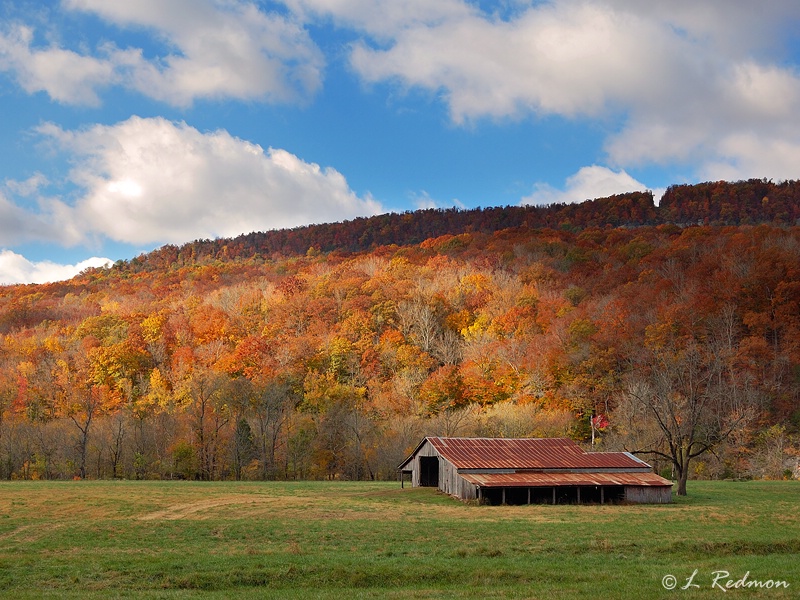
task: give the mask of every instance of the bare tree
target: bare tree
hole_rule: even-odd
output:
[[[286,422],[288,418],[298,401],[291,381],[287,378],[276,378],[254,388],[251,403],[251,408],[256,424],[256,445],[258,450],[260,466],[260,478],[265,479],[275,479],[278,474],[278,468],[276,455],[282,438],[286,433]]]
[[[649,327],[646,342],[622,400],[616,411],[617,422],[624,436],[624,445],[635,454],[648,454],[666,459],[673,465],[678,482],[677,495],[686,495],[686,486],[692,460],[714,449],[748,424],[758,413],[760,394],[750,378],[732,367],[733,354],[712,335],[698,336],[678,335],[672,325],[658,325]]]
[[[213,371],[205,369],[196,369],[191,378],[187,383],[187,390],[190,400],[187,406],[187,411],[190,417],[196,450],[199,461],[199,478],[205,480],[213,480],[217,473],[222,429],[227,425],[230,419],[230,412],[225,400],[225,389],[226,377]]]
[[[128,419],[128,412],[120,410],[110,418],[108,423],[109,431],[109,438],[108,449],[109,459],[112,471],[112,478],[115,479],[120,476],[120,468],[125,447],[125,443],[128,431],[127,425]]]
[[[434,311],[421,296],[417,296],[413,300],[401,302],[397,308],[397,313],[401,331],[412,340],[420,348],[429,354],[434,352],[434,347],[440,336],[441,328]]]

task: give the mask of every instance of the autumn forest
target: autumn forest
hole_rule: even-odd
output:
[[[0,478],[392,479],[402,458],[426,435],[570,436],[588,447],[635,451],[684,488],[689,478],[781,478],[796,475],[800,421],[800,182],[751,181],[672,186],[657,206],[650,193],[634,193],[570,205],[422,211],[165,247],[106,269],[92,269],[65,283],[0,287]]]

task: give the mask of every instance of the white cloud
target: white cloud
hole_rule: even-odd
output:
[[[11,245],[24,242],[35,241],[47,241],[60,239],[60,228],[52,218],[52,214],[47,212],[39,213],[34,213],[19,206],[0,193],[0,245]]]
[[[583,167],[576,173],[567,178],[563,189],[558,189],[543,183],[537,184],[532,194],[522,199],[522,204],[545,205],[560,203],[573,203],[636,191],[645,191],[648,187],[636,180],[623,170],[615,171],[602,166],[594,165]],[[663,191],[653,192],[657,201],[664,192]]]
[[[463,209],[467,207],[462,202],[455,198],[448,202],[443,202],[433,199],[427,191],[423,190],[420,192],[410,194],[410,199],[413,205],[417,209],[435,209],[449,207],[454,207]]]
[[[106,258],[93,257],[74,265],[57,264],[50,261],[32,262],[24,257],[9,250],[1,250],[0,255],[0,285],[6,285],[28,283],[45,283],[70,279],[86,269],[104,267],[109,265],[113,262]]]
[[[424,189],[421,193],[414,194],[410,197],[413,204],[416,209],[424,209],[439,208],[439,203],[430,196]]]
[[[20,181],[9,179],[5,180],[5,185],[8,190],[17,195],[25,197],[33,195],[38,192],[40,188],[48,184],[49,182],[46,176],[37,172],[26,180]]]
[[[800,126],[794,117],[800,110],[800,78],[795,71],[773,65],[760,64],[749,60],[727,66],[709,82],[697,84],[703,86],[698,92],[689,86],[675,90],[677,94],[684,94],[683,99],[671,95],[672,104],[653,109],[641,108],[634,112],[625,127],[607,140],[607,149],[611,160],[617,164],[632,165],[678,161],[695,162],[698,174],[714,171],[723,163],[727,164],[726,170],[731,178],[764,177],[798,178],[800,173],[797,167],[785,169],[789,160],[780,160],[775,164],[760,159],[766,149],[769,154],[776,154],[772,149],[800,146]],[[731,143],[732,138],[753,140],[751,145]]]
[[[510,21],[490,19],[485,15],[473,13],[432,25],[427,24],[400,30],[389,48],[375,47],[362,43],[355,46],[351,63],[367,81],[396,80],[407,86],[419,86],[443,93],[455,122],[488,116],[500,118],[528,113],[595,116],[626,98],[657,93],[658,82],[648,71],[654,67],[664,68],[654,51],[663,36],[657,27],[630,14],[613,12],[595,4],[561,3],[532,8]],[[646,79],[650,85],[645,90],[638,86]]]
[[[45,91],[55,100],[63,103],[96,105],[100,103],[99,90],[112,85],[124,85],[154,99],[178,106],[189,106],[197,98],[261,100],[285,102],[305,99],[319,89],[324,61],[319,50],[299,23],[285,16],[260,10],[257,4],[244,0],[172,0],[168,2],[152,0],[66,0],[61,4],[65,9],[93,13],[115,26],[144,31],[169,51],[151,58],[141,47],[122,48],[111,42],[98,43],[93,54],[84,48],[77,51],[51,44],[45,47],[35,46],[32,28],[22,25],[11,26],[0,32],[0,70],[13,72],[21,86],[28,92]]]
[[[746,0],[677,0],[667,3],[632,0],[602,0],[498,3],[499,12],[490,14],[465,1],[410,2],[407,10],[393,9],[391,0],[290,0],[289,5],[305,16],[324,16],[345,27],[358,28],[365,36],[353,45],[350,63],[366,82],[394,82],[404,88],[422,88],[439,96],[446,103],[455,124],[488,117],[497,119],[555,115],[568,118],[601,118],[609,133],[605,145],[608,163],[620,168],[648,164],[679,163],[698,167],[696,173],[727,171],[734,178],[770,176],[773,172],[797,179],[800,167],[775,169],[759,155],[800,145],[800,127],[794,125],[800,106],[800,78],[797,65],[787,61],[800,16],[800,4],[793,0],[756,3]],[[756,141],[751,147],[735,141],[742,138]]]
[[[698,172],[703,180],[735,180],[752,177],[759,178],[764,177],[776,180],[800,179],[800,136],[775,136],[768,139],[753,132],[734,132],[728,135],[722,135],[717,145],[719,158],[705,160]]]
[[[204,133],[183,123],[175,123],[159,118],[148,119],[133,117],[114,126],[97,125],[85,130],[66,131],[52,124],[43,125],[38,130],[61,150],[70,154],[74,163],[70,177],[83,191],[74,206],[58,203],[52,206],[52,211],[59,211],[66,228],[85,240],[98,236],[132,244],[179,243],[198,238],[226,237],[248,232],[340,220],[382,212],[381,205],[370,197],[357,197],[338,170],[306,162],[283,149],[267,149],[234,137],[222,130]]]
[[[477,9],[459,0],[404,0],[400,3],[396,0],[283,0],[286,5],[303,20],[307,21],[317,17],[331,17],[342,25],[363,31],[376,38],[390,39],[396,36],[398,31],[419,26],[429,26],[477,13]]]
[[[705,0],[701,3],[694,0],[671,0],[667,3],[659,2],[642,2],[638,0],[607,0],[607,4],[613,9],[627,11],[665,23],[674,29],[676,34],[685,36],[690,39],[717,48],[727,56],[736,59],[746,59],[760,53],[779,51],[787,35],[793,35],[796,21],[800,18],[800,5],[794,0],[772,0],[762,3],[749,0]]]
[[[56,47],[36,48],[32,47],[33,29],[22,25],[14,25],[0,32],[0,71],[10,71],[14,73],[20,86],[28,93],[45,92],[54,100],[64,103],[73,104],[98,105],[100,101],[96,89],[102,87],[115,80],[114,65],[107,59],[81,55],[73,51]]]

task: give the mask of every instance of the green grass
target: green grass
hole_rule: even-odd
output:
[[[253,598],[548,598],[721,598],[722,591],[711,587],[714,571],[728,571],[734,581],[749,572],[749,579],[788,581],[789,589],[731,590],[735,597],[800,598],[800,482],[690,482],[689,496],[669,505],[483,507],[460,503],[429,489],[400,489],[397,483],[0,482],[0,596],[16,598]],[[697,568],[696,589],[666,591],[661,578],[672,573],[681,586]]]

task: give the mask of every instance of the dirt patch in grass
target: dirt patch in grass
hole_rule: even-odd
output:
[[[389,506],[384,507],[361,501],[346,503],[340,498],[333,502],[320,498],[257,495],[253,494],[224,494],[208,498],[171,505],[163,509],[149,512],[136,518],[140,521],[160,521],[259,518],[274,518],[278,513],[281,519],[306,521],[315,520],[395,520],[404,518],[404,513]]]
[[[240,506],[245,506],[275,502],[274,498],[251,495],[231,494],[185,503],[173,505],[165,509],[152,512],[141,516],[137,519],[142,521],[165,520],[196,519],[203,520],[219,514],[213,510],[221,507]]]

